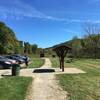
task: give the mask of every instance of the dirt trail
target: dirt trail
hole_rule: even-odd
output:
[[[34,80],[32,84],[31,91],[30,95],[28,96],[27,100],[68,100],[66,93],[67,92],[65,92],[60,88],[56,79],[55,80],[55,75],[52,73],[37,73],[35,74],[34,75]],[[45,58],[45,64],[40,68],[46,68],[44,69],[48,68],[51,68],[51,63],[49,59],[47,58]]]

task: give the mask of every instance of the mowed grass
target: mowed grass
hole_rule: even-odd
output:
[[[74,75],[69,74],[57,75],[57,79],[58,79],[60,84],[64,90],[68,92],[68,96],[70,97],[70,100],[100,100],[100,59],[74,59],[73,62],[69,63],[66,63],[67,61],[67,59],[65,59],[65,63],[65,67],[73,67],[81,69],[87,72],[84,74],[72,74]],[[51,60],[53,65],[52,66],[58,67],[59,65],[58,58],[52,58]]]
[[[27,91],[28,87],[31,83],[32,82],[32,78],[30,77],[8,77],[0,79],[0,100],[25,100],[25,98]]]
[[[42,66],[44,64],[45,60],[40,58],[31,58],[31,60],[28,66],[28,68],[38,68]]]

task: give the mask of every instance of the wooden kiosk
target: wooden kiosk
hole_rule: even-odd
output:
[[[63,72],[64,70],[64,58],[65,58],[67,53],[72,50],[70,49],[72,48],[70,48],[66,46],[59,46],[55,48],[54,47],[53,52],[54,50],[59,58],[60,66],[60,70],[61,68]]]

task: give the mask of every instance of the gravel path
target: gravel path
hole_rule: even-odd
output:
[[[56,79],[55,78],[55,74],[51,73],[38,73],[34,74],[34,81],[33,81],[30,93],[30,95],[28,95],[26,100],[68,100],[66,92],[65,92],[60,88]],[[51,68],[51,63],[49,59],[47,58],[45,58],[45,64],[40,68],[44,68],[46,69]]]

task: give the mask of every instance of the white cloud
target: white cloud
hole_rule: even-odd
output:
[[[5,18],[10,18],[8,17],[13,18],[11,17],[16,18],[27,17],[34,18],[38,18],[50,20],[59,21],[64,21],[64,19],[62,18],[58,18],[47,15],[38,10],[34,7],[30,5],[25,3],[26,2],[22,2],[19,0],[12,0],[14,1],[10,0],[6,1],[9,3],[7,4],[4,0],[4,2],[0,0],[0,4],[1,2],[0,7],[0,15]]]
[[[79,34],[79,33],[73,30],[68,29],[64,28],[63,27],[62,31],[67,32],[73,34]]]
[[[100,20],[91,20],[87,19],[87,20],[75,19],[69,19],[71,20],[66,20],[66,23],[91,23],[100,24]]]
[[[18,20],[23,18],[24,17],[33,18],[37,18],[45,20],[60,21],[68,23],[81,23],[90,22],[100,24],[100,20],[93,20],[95,21],[89,20],[74,19],[60,18],[47,15],[44,13],[36,9],[35,7],[28,4],[24,2],[21,1],[23,0],[12,0],[14,1],[10,0],[7,0],[7,2],[0,0],[0,18],[4,18],[5,19],[9,18],[16,19]],[[90,1],[95,1],[95,2],[100,0],[92,0]]]

